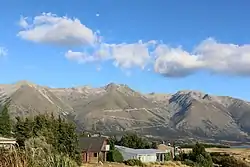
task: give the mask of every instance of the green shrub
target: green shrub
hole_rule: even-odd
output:
[[[131,159],[124,161],[125,164],[129,166],[141,166],[141,167],[145,166],[142,162],[141,160],[135,159]]]
[[[203,143],[202,145],[206,148],[230,148],[230,146],[217,144],[209,144]],[[192,148],[196,145],[194,144],[183,144],[179,146],[182,148]]]
[[[164,161],[170,161],[172,158],[170,153],[166,153],[164,156]]]
[[[114,162],[123,162],[123,160],[124,160],[122,155],[119,151],[115,149],[116,150],[112,150],[108,152],[107,157],[107,161]]]
[[[247,165],[244,161],[238,160],[235,158],[231,156],[213,156],[212,159],[214,163],[220,165],[222,167],[249,167],[249,165]]]
[[[183,165],[184,164],[188,166],[192,166],[192,167],[196,165],[196,163],[188,159],[186,159],[183,161]]]

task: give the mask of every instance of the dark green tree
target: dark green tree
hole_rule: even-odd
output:
[[[196,143],[192,150],[192,151],[189,155],[189,159],[194,162],[201,166],[207,167],[211,167],[213,166],[213,162],[211,157],[210,154],[205,151],[205,149],[204,145],[200,144],[201,143]]]
[[[123,135],[120,141],[119,140],[119,145],[131,148],[140,149],[147,149],[151,147],[151,145],[147,140],[140,137],[136,134],[132,133],[128,133],[128,134]]]
[[[110,146],[110,150],[115,150],[115,145],[118,144],[119,144],[119,142],[116,137],[117,136],[111,136],[108,141],[108,143]]]
[[[25,140],[26,140],[32,137],[33,136],[32,127],[32,121],[30,119],[26,118],[27,119],[23,119],[20,117],[16,117],[16,123],[14,129],[15,139],[16,137],[17,143],[18,143],[20,147],[24,147],[25,145]]]
[[[122,154],[117,150],[116,149],[109,151],[107,154],[107,161],[114,162],[119,162],[119,163],[123,162],[123,159],[124,161]]]
[[[154,149],[157,149],[158,145],[158,143],[154,141],[153,143],[152,141],[152,146],[150,146]]]
[[[14,131],[15,129],[15,136],[20,146],[24,146],[26,140],[30,139],[31,138],[43,137],[46,139],[46,143],[47,143],[53,146],[53,150],[59,153],[67,154],[68,155],[79,162],[80,160],[80,156],[78,148],[78,137],[76,133],[76,128],[74,124],[70,122],[67,121],[59,116],[59,117],[55,118],[54,116],[48,115],[38,115],[33,118],[30,118],[22,119],[19,117],[17,117],[15,126]]]
[[[6,137],[10,137],[11,135],[12,128],[9,112],[8,110],[9,104],[10,103],[6,103],[3,107],[2,111],[0,111],[0,135]]]

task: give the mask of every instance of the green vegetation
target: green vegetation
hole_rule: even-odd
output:
[[[16,138],[20,147],[17,148],[13,151],[7,151],[0,148],[0,166],[9,167],[17,166],[20,167],[41,167],[39,166],[48,167],[76,167],[81,165],[81,156],[78,147],[78,137],[76,133],[76,128],[74,124],[67,121],[60,116],[56,117],[53,115],[38,115],[31,118],[25,118],[17,117],[15,123],[11,123],[7,105],[3,106],[0,115],[0,136],[11,137]],[[178,156],[176,156],[174,160],[181,161],[187,165],[197,167],[212,167],[214,162],[222,167],[250,167],[242,161],[236,159],[228,154],[214,153],[209,154],[205,151],[205,147],[214,147],[227,148],[227,146],[195,143],[197,144],[193,145],[192,150],[189,154],[182,153]],[[123,162],[127,165],[134,166],[145,166],[140,160],[132,159],[124,161],[122,154],[117,150],[115,148],[115,144],[132,148],[138,149],[157,148],[157,142],[151,142],[133,133],[127,133],[118,141],[116,137],[112,137],[109,139],[110,151],[107,155],[107,160],[113,162]],[[171,159],[170,154],[165,154],[165,162]],[[182,146],[183,148],[192,146],[185,145],[187,146]],[[82,136],[86,136],[88,134],[83,133]]]
[[[157,145],[158,144],[154,142],[152,143],[150,142],[146,139],[141,137],[134,133],[126,133],[126,134],[122,136],[122,138],[118,141],[115,136],[111,138],[113,146],[114,145],[118,145],[131,148],[138,149],[144,149],[155,148]]]
[[[212,159],[214,163],[220,165],[222,167],[249,167],[249,165],[245,163],[245,162],[235,158],[234,157],[227,154],[223,154],[216,152],[218,153],[211,153]]]
[[[73,123],[68,122],[60,116],[56,118],[52,115],[38,115],[32,118],[25,118],[17,117],[15,122],[12,127],[8,111],[8,107],[6,104],[1,112],[0,119],[0,136],[12,137],[16,138],[18,143],[20,147],[13,151],[0,150],[0,166],[12,166],[29,167],[36,167],[41,166],[50,167],[57,166],[68,167],[72,167],[77,166],[81,164],[81,157],[80,153],[78,149],[78,138],[76,132],[76,128]],[[14,134],[11,133],[13,129]]]
[[[142,163],[143,162],[137,159],[130,159],[123,162],[125,163],[125,164],[129,166],[139,166],[141,167],[146,166]]]
[[[231,148],[229,146],[217,144],[212,144],[202,143],[202,145],[206,148]],[[183,144],[179,146],[182,148],[192,148],[196,145],[194,144]]]
[[[45,115],[38,115],[33,118],[29,118],[23,119],[19,117],[16,118],[17,121],[14,127],[14,131],[15,137],[20,147],[24,147],[27,140],[38,137],[44,137],[45,141],[49,144],[53,146],[53,151],[67,155],[77,161],[79,161],[78,142],[77,134],[76,133],[74,124],[70,123],[63,119],[59,116],[59,118],[55,118],[52,114],[51,116]]]
[[[124,159],[123,158],[122,154],[117,150],[116,149],[114,150],[110,150],[107,155],[107,161],[113,162],[117,162],[122,163]]]
[[[169,161],[173,158],[171,158],[171,154],[170,153],[166,153],[164,156],[164,161]]]
[[[217,153],[219,152],[210,153],[210,154],[205,151],[205,148],[203,144],[197,143],[196,143],[192,150],[193,151],[188,154],[182,153],[174,159],[182,162],[183,163],[189,166],[198,167],[212,167],[214,163],[222,167],[250,167],[246,163],[233,157],[228,154],[224,153]]]
[[[111,137],[109,140],[110,150],[107,155],[107,161],[114,162],[118,162],[120,163],[124,161],[122,160],[124,160],[122,155],[116,148],[115,150],[115,145],[117,141],[116,137]]]
[[[0,113],[0,135],[4,137],[9,137],[11,136],[11,132],[12,128],[10,117],[8,110],[9,103],[7,103],[7,104],[3,106],[2,111]]]
[[[189,154],[181,153],[179,156],[175,157],[175,160],[181,161],[187,165],[191,166],[204,167],[213,167],[213,163],[212,158],[209,153],[208,154],[205,150],[205,148],[202,144],[196,143],[192,150]]]

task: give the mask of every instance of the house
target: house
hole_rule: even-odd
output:
[[[122,146],[115,145],[115,147],[122,155],[124,159],[125,160],[132,159],[136,159],[140,160],[145,163],[152,162],[162,162],[164,161],[166,152],[156,149],[135,149]]]
[[[79,144],[82,154],[83,159],[82,157],[84,163],[99,162],[104,162],[106,161],[107,153],[109,150],[108,139],[105,137],[84,137],[79,139]]]
[[[170,154],[173,160],[174,156],[174,152],[175,154],[174,147],[171,147],[171,144],[170,147],[168,143],[168,145],[162,144],[161,144],[157,146],[157,149],[163,151],[167,153],[171,153]]]
[[[0,137],[0,148],[11,149],[15,147],[15,145],[17,145],[16,139],[12,138],[8,138]]]

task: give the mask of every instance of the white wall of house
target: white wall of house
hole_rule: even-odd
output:
[[[141,155],[137,155],[137,159],[141,160],[143,163],[154,162],[158,161],[157,160],[157,158],[156,154],[145,154]]]
[[[115,146],[117,150],[121,153],[124,159],[125,160],[132,159],[136,159],[140,160],[145,163],[152,162],[156,162],[157,160],[157,154],[163,154],[166,152],[154,149],[134,149],[121,146]]]

